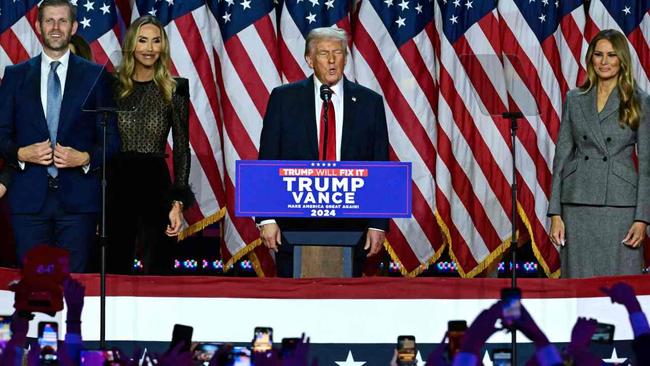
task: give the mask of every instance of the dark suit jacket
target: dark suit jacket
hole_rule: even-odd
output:
[[[314,80],[312,76],[304,80],[280,86],[273,90],[268,103],[261,135],[259,155],[259,160],[318,160],[318,142],[315,112]],[[344,105],[344,114],[340,160],[349,161],[388,161],[388,135],[383,100],[379,94],[367,88],[344,79],[343,83]],[[369,227],[387,230],[388,226],[388,219],[350,220],[323,219],[317,220],[276,219],[281,228],[298,227],[308,224],[314,226],[318,220],[318,225],[338,230],[342,226]],[[258,223],[266,218],[257,218]]]
[[[561,215],[561,203],[573,204],[630,207],[636,207],[634,220],[650,222],[650,96],[639,90],[636,91],[643,112],[638,129],[622,128],[619,124],[618,114],[620,101],[617,89],[614,89],[602,111],[598,113],[596,107],[597,91],[595,87],[586,93],[578,89],[570,91],[566,97],[553,165],[552,191],[547,215]],[[635,168],[631,157],[636,145],[638,149],[638,173]]]
[[[98,65],[71,54],[68,67],[60,114],[57,139],[59,143],[90,154],[90,170],[86,175],[81,168],[60,169],[58,174],[60,198],[67,212],[97,212],[100,207],[100,181],[99,168],[102,162],[102,129],[101,114],[81,111],[114,105],[111,89],[111,77]],[[41,59],[40,55],[23,63],[7,67],[0,88],[0,154],[16,169],[11,169],[12,186],[8,194],[12,213],[35,213],[40,210],[45,200],[48,187],[47,171],[45,166],[26,163],[24,171],[18,168],[17,154],[18,148],[47,140],[49,133],[40,95]],[[119,149],[119,138],[114,117],[110,117],[108,121],[107,142],[107,158]]]

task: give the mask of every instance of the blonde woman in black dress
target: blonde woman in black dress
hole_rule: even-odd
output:
[[[152,16],[143,16],[132,23],[126,33],[123,48],[123,59],[117,70],[116,101],[119,109],[123,111],[118,114],[118,125],[122,142],[121,152],[112,166],[109,183],[109,234],[108,263],[109,273],[131,273],[134,268],[134,258],[142,259],[144,274],[165,274],[172,268],[171,249],[182,225],[182,211],[194,202],[193,195],[188,184],[190,165],[189,132],[189,90],[187,79],[171,77],[169,69],[170,55],[168,38],[160,22]],[[173,143],[173,181],[165,161],[165,146],[171,128]]]

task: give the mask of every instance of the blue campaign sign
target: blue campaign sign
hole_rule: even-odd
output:
[[[236,163],[236,216],[293,217],[369,218],[410,218],[412,201],[411,182],[411,163],[405,162],[302,161],[240,160]]]

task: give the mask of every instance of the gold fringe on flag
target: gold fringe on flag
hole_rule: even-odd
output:
[[[399,259],[399,258],[387,239],[384,243],[384,247],[387,251],[394,262],[398,263],[400,272],[402,276],[410,278],[416,277],[429,267],[433,263],[440,257],[446,245],[447,244],[443,244],[439,250],[430,258],[424,263],[422,263],[415,269],[409,272],[405,268]]]
[[[255,271],[257,276],[260,278],[264,278],[265,276],[264,272],[263,272],[261,264],[258,258],[255,253],[251,251],[249,254],[249,259],[251,262]]]
[[[518,204],[518,209],[519,215],[526,228],[529,233],[531,239],[531,243],[534,255],[544,270],[545,274],[550,278],[559,278],[561,273],[561,269],[557,269],[555,272],[551,272],[549,267],[544,258],[541,254],[536,243],[535,238],[532,231],[532,227],[528,218],[521,205]]]
[[[224,207],[217,212],[211,215],[206,217],[199,221],[189,226],[180,232],[177,238],[177,241],[181,241],[195,233],[201,231],[206,227],[216,222],[220,221],[224,217],[226,212],[226,208]]]
[[[240,250],[232,257],[230,259],[224,266],[224,272],[227,272],[235,263],[248,254],[254,255],[253,250],[262,244],[261,238],[258,238],[253,241],[245,246],[244,248]],[[255,256],[257,263],[253,262],[254,270],[255,268],[256,273],[260,276],[261,269],[261,265]]]
[[[493,262],[495,260],[502,256],[503,254],[509,247],[511,239],[509,238],[503,242],[472,270],[468,273],[465,272],[457,258],[453,250],[453,244],[451,240],[450,231],[442,219],[437,210],[436,209],[435,214],[436,219],[449,246],[450,259],[456,263],[458,272],[462,278],[472,278],[490,266]]]

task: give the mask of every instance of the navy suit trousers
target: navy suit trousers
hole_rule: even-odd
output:
[[[12,214],[11,218],[16,244],[17,256],[21,262],[29,250],[40,244],[47,244],[68,250],[70,254],[70,271],[80,273],[86,270],[89,251],[95,240],[97,220],[97,215],[93,213],[69,213],[64,210],[59,197],[60,193],[57,189],[49,188],[43,207],[37,214]]]

